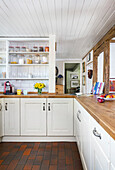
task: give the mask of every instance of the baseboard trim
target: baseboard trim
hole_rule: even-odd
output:
[[[76,141],[75,137],[29,137],[25,136],[27,137],[17,136],[5,136],[2,138],[2,142],[75,142]]]

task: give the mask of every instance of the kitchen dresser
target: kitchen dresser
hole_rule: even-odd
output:
[[[97,103],[95,98],[91,97],[78,97],[71,95],[40,95],[14,96],[7,96],[1,95],[2,106],[3,124],[1,133],[2,141],[64,141],[76,141],[77,143],[84,170],[115,170],[115,128],[114,123],[115,119],[114,114],[114,107],[112,107],[112,103],[105,103],[101,104]],[[9,111],[9,126],[5,119],[8,115]],[[17,111],[15,112],[15,106],[19,109],[19,114]],[[19,122],[13,123],[13,119]],[[12,117],[11,110],[14,112]],[[9,131],[6,131],[8,127],[9,127]],[[15,113],[18,115],[15,118]],[[16,128],[16,131],[12,130]],[[92,105],[87,104],[91,103]],[[103,118],[106,117],[106,119]]]
[[[44,90],[50,93],[55,93],[55,36],[53,35],[48,36],[50,37],[42,38],[4,38],[0,39],[0,79],[1,85],[7,80],[13,82],[15,86],[19,88],[17,84],[22,84],[24,85],[20,87],[27,89],[27,84],[25,87],[25,81],[28,85],[29,84],[31,80],[32,83],[30,91],[34,90],[33,89],[33,86],[35,82],[43,82],[46,86]]]

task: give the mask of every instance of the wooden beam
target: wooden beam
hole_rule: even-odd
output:
[[[110,43],[115,43],[115,40],[110,40]]]
[[[110,68],[110,42],[108,41],[106,41],[104,51],[104,75],[103,79],[105,83],[105,87],[104,91],[107,95],[109,92],[109,82]]]
[[[97,69],[98,63],[98,56],[93,55],[93,85],[96,81],[97,83],[97,71],[98,67]]]
[[[99,49],[97,48],[103,44],[103,42],[111,40],[114,36],[115,38],[115,24],[104,36],[95,46],[94,48],[94,52],[96,49]]]
[[[101,52],[102,53],[103,52],[105,47],[105,43],[103,41],[103,44],[97,48],[94,52],[95,57],[96,56],[99,56]]]

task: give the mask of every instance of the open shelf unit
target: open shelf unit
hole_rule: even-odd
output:
[[[55,83],[55,74],[56,73],[52,74],[55,70],[55,37],[56,36],[52,35],[47,38],[4,38],[0,39],[0,79],[1,81],[6,80],[33,80],[43,80],[48,81],[48,85],[49,87],[49,83],[51,85],[50,89],[48,86],[48,88],[50,93],[51,91],[55,92],[55,87],[54,89]],[[49,51],[45,51],[45,47],[49,47]],[[39,50],[42,46],[43,51]],[[20,50],[18,51],[15,50]],[[3,76],[6,75],[5,77]]]

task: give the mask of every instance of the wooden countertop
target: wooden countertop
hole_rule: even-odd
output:
[[[100,124],[111,137],[115,140],[115,101],[106,101],[103,103],[101,103],[97,102],[96,96],[91,97],[81,96],[80,97],[76,97],[77,101],[83,106],[94,119]]]
[[[101,103],[97,102],[96,96],[90,97],[84,96],[80,96],[78,97],[74,95],[62,94],[63,95],[53,94],[43,94],[39,95],[37,94],[19,95],[6,95],[0,94],[0,98],[76,98],[76,99],[87,111],[105,130],[115,141],[115,101],[106,101],[103,103]]]
[[[35,94],[21,95],[8,95],[0,94],[0,98],[74,98],[75,96],[76,95],[64,94],[40,94],[42,95]]]

